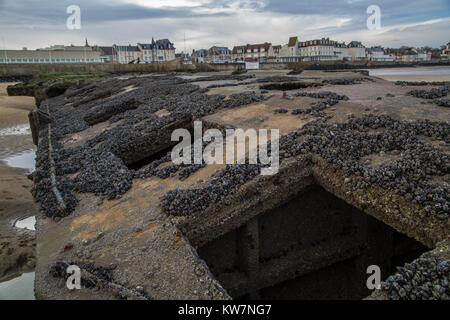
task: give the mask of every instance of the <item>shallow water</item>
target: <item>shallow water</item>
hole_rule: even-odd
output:
[[[23,229],[23,228],[31,230],[35,230],[36,218],[35,216],[32,216],[27,218],[19,220],[15,223],[15,227]]]
[[[31,173],[35,170],[35,150],[30,150],[11,156],[7,157],[3,159],[2,159],[6,164],[7,166],[26,169]]]
[[[35,272],[28,272],[30,273],[25,273],[20,276],[4,282],[0,282],[0,300],[35,300],[34,289],[34,284]]]
[[[23,125],[19,125],[7,128],[1,129],[0,130],[0,136],[14,136],[27,135],[31,135],[31,130],[28,124],[21,124]]]
[[[443,67],[409,67],[401,68],[369,69],[369,75],[374,76],[400,75],[408,76],[425,75],[434,75],[439,76],[446,75],[450,75],[450,67],[445,66]]]

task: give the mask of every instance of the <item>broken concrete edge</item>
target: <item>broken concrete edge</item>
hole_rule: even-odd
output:
[[[280,206],[294,196],[306,190],[312,185],[317,184],[332,194],[399,231],[421,242],[434,251],[441,247],[442,242],[447,236],[448,228],[439,219],[427,217],[423,220],[418,220],[416,216],[425,217],[418,205],[409,202],[397,195],[390,194],[378,187],[372,186],[357,193],[345,190],[345,176],[341,173],[337,172],[323,160],[317,157],[298,156],[283,163],[278,175],[274,177],[261,177],[253,179],[240,188],[236,194],[204,212],[195,216],[179,220],[178,224],[180,228],[196,247],[201,247],[213,240],[229,232],[247,224],[258,215]],[[335,253],[342,259],[364,249],[341,244],[326,252],[330,254],[329,260],[323,257],[314,263],[325,267],[337,261]],[[232,278],[234,285],[229,288],[230,295],[250,293],[248,286],[250,276],[238,271],[232,274],[220,274],[219,281],[223,277]],[[312,270],[311,261],[305,261],[306,265],[296,267],[295,272],[288,268],[283,274],[285,280],[293,279]],[[265,283],[252,289],[257,290],[270,283],[270,272],[266,270]],[[295,259],[297,264],[301,259],[301,254]],[[386,294],[381,293],[384,300],[389,298]],[[288,179],[294,175],[295,179]],[[284,184],[280,181],[289,181]],[[291,174],[296,171],[296,175]]]
[[[434,259],[440,263],[448,263],[450,256],[450,238],[442,241],[436,244],[435,248],[431,250],[424,253],[419,257],[412,262],[413,263],[422,259]],[[391,300],[387,291],[378,289],[375,289],[373,293],[369,296],[363,299],[365,300]]]
[[[371,186],[363,190],[350,191],[346,189],[345,184],[346,178],[341,170],[336,170],[319,157],[300,155],[295,158],[282,162],[279,173],[274,176],[259,176],[242,186],[237,193],[225,199],[201,213],[179,221],[178,226],[195,246],[200,246],[244,224],[253,217],[261,213],[272,209],[287,201],[310,185],[318,184],[332,194],[399,231],[417,240],[430,248],[447,237],[448,228],[443,220],[431,215],[425,215],[422,208],[418,205],[405,200],[402,196],[393,193],[376,186]],[[361,179],[363,178],[354,176],[350,179]]]
[[[55,163],[53,157],[53,146],[51,140],[51,126],[52,125],[48,124],[48,158],[50,166],[50,177],[52,186],[52,190],[54,194],[57,201],[59,207],[61,211],[65,211],[67,207],[61,194],[57,187]],[[48,113],[48,108],[47,111]]]
[[[155,292],[150,288],[145,292],[145,296],[141,294],[135,289],[130,288],[126,285],[115,282],[114,277],[111,282],[99,279],[88,272],[85,275],[85,270],[82,270],[82,279],[93,279],[101,283],[101,285],[91,288],[86,288],[82,286],[80,290],[69,290],[66,286],[66,280],[62,278],[56,278],[50,274],[51,268],[61,262],[60,257],[56,257],[57,251],[52,258],[55,262],[43,265],[39,260],[36,267],[36,282],[41,284],[35,286],[35,290],[36,298],[41,300],[52,299],[79,299],[83,300],[88,299],[113,300],[125,298],[131,300],[210,300],[231,300],[232,298],[210,271],[207,265],[199,256],[196,250],[184,236],[179,237],[178,246],[183,250],[183,254],[193,263],[185,268],[192,268],[194,274],[199,280],[198,282],[190,281],[187,288],[182,285],[178,285],[176,291],[169,288],[165,292],[160,290]],[[161,221],[159,226],[170,234],[182,234],[173,224],[168,221]],[[38,240],[38,251],[41,244]],[[166,265],[161,265],[160,268],[164,269]],[[52,290],[49,290],[47,286],[51,286]],[[172,261],[167,261],[168,265]]]

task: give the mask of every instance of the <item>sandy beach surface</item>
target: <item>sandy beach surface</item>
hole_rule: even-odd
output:
[[[36,215],[38,209],[34,203],[30,190],[33,183],[26,177],[34,165],[34,154],[35,146],[33,145],[28,123],[28,112],[35,107],[34,97],[7,97],[6,88],[10,83],[0,83],[0,281],[6,280],[34,269],[35,261],[35,231],[15,227],[16,221],[25,218]]]

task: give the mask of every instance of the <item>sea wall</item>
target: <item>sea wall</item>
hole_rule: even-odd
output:
[[[169,62],[160,64],[119,64],[97,63],[69,63],[41,64],[37,63],[9,64],[0,64],[0,76],[33,75],[45,73],[55,73],[78,72],[125,72],[162,72],[187,71],[195,69],[196,65],[189,65],[181,63],[179,60]]]
[[[181,60],[176,60],[170,62],[159,64],[117,64],[95,63],[41,64],[37,63],[11,64],[0,64],[0,77],[4,77],[32,75],[47,73],[84,72],[107,72],[116,73],[139,72],[147,73],[151,72],[202,71],[232,71],[245,68],[245,63],[201,64],[183,64]],[[281,63],[275,62],[260,63],[260,70],[282,70],[297,69],[320,70],[355,69],[376,68],[403,67],[420,66],[432,66],[441,65],[450,66],[450,62],[410,63],[386,62],[334,61],[324,61],[320,62]]]

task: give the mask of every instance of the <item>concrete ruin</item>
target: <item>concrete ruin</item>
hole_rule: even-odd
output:
[[[298,75],[286,76],[286,72],[257,71],[243,76],[218,75],[123,77],[99,82],[44,101],[38,108],[52,120],[39,125],[39,142],[33,192],[43,211],[37,222],[37,259],[35,290],[38,299],[399,299],[448,299],[450,295],[449,206],[450,140],[449,109],[407,93],[414,89],[430,89],[431,85],[399,85],[355,72],[306,71]],[[280,171],[274,176],[261,176],[249,165],[175,165],[170,162],[171,134],[175,128],[191,129],[195,119],[201,119],[206,128],[280,129]],[[85,287],[71,291],[66,288],[64,268],[71,264],[81,266]],[[366,288],[367,268],[378,264],[382,273],[383,287],[373,292]],[[288,84],[276,89],[279,76]]]

